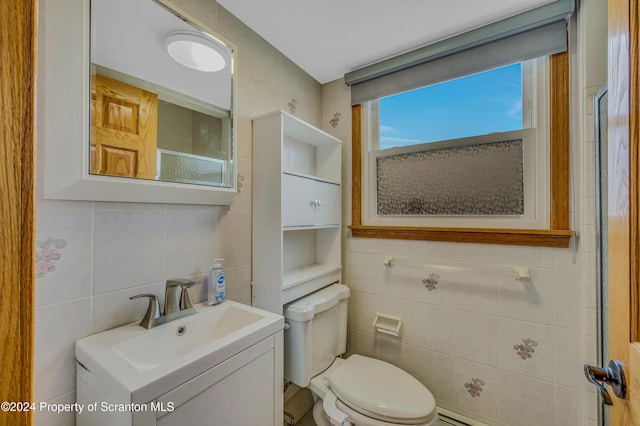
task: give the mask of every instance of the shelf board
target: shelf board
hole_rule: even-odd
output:
[[[333,264],[329,265],[321,264],[313,264],[301,268],[297,268],[293,270],[284,272],[282,290],[286,289],[326,275],[341,270],[343,266]]]
[[[322,177],[315,175],[301,173],[297,172],[287,171],[286,170],[282,172],[284,174],[310,179],[322,182],[338,185],[340,185],[340,181],[337,181],[333,179],[330,179]]]
[[[283,232],[292,231],[312,230],[331,229],[340,228],[340,224],[334,224],[330,225],[319,225],[297,226],[293,226],[283,227],[282,230]]]

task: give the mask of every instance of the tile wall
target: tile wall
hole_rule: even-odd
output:
[[[191,291],[194,301],[203,301],[207,296],[202,281],[205,272],[209,270],[215,257],[224,257],[229,299],[250,304],[251,258],[251,204],[252,134],[251,117],[280,109],[286,110],[315,125],[320,127],[322,86],[215,2],[204,0],[175,0],[176,5],[206,23],[237,46],[238,63],[237,98],[238,176],[240,191],[230,207],[96,202],[55,201],[42,199],[42,152],[48,136],[40,133],[38,140],[38,172],[36,210],[37,268],[35,330],[35,401],[75,402],[74,342],[79,338],[139,319],[145,312],[145,301],[128,301],[131,295],[150,292],[163,296],[165,279],[191,276],[201,283]],[[37,426],[75,425],[74,414],[38,413],[34,418]],[[41,117],[47,111],[39,110]]]
[[[576,29],[570,41],[572,82],[571,114],[574,118],[571,130],[571,204],[572,226],[580,234],[569,249],[536,248],[413,241],[353,239],[345,228],[343,281],[351,287],[349,326],[349,351],[383,359],[406,369],[431,389],[439,406],[491,425],[512,426],[545,425],[569,426],[598,424],[598,401],[593,388],[582,376],[583,362],[597,363],[593,172],[593,131],[592,96],[606,80],[606,3],[598,0],[577,1],[578,19],[571,24]],[[350,112],[349,89],[339,80],[323,87],[323,123],[325,130],[344,140],[349,140]],[[494,266],[528,265],[533,273],[531,282],[519,282],[508,274],[452,272],[416,266],[422,264],[454,265],[460,262],[486,268]],[[377,312],[400,316],[404,320],[401,338],[373,333],[372,323]],[[344,145],[343,223],[351,223],[350,200],[351,152],[349,144]],[[335,113],[346,119],[349,125],[334,129],[326,123]],[[390,268],[382,264],[385,256],[392,256],[410,266]]]
[[[574,263],[572,250],[429,242],[369,240],[349,239],[347,249],[347,282],[353,290],[350,306],[350,351],[376,357],[393,363],[408,371],[420,380],[432,391],[440,406],[492,425],[576,425],[580,367],[579,346],[580,315],[579,300],[580,263]],[[480,267],[522,265],[531,267],[531,282],[514,280],[515,273],[451,272],[417,265],[425,263],[442,265],[475,264]],[[372,322],[377,312],[400,316],[404,321],[401,339],[373,333]],[[409,266],[386,267],[382,262],[387,254]],[[556,395],[566,395],[573,409],[563,406],[556,411]]]

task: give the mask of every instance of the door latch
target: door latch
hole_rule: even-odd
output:
[[[610,360],[608,367],[601,368],[588,364],[584,364],[584,372],[587,380],[595,385],[601,396],[605,405],[613,405],[613,401],[605,385],[606,384],[610,385],[616,397],[621,399],[625,399],[627,390],[626,380],[622,364],[617,360]]]

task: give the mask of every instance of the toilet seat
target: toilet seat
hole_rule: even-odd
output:
[[[334,394],[337,398],[336,407],[351,418],[359,416],[380,421],[379,424],[414,425],[421,425],[428,424],[437,416],[434,398],[430,391],[412,376],[399,368],[383,361],[358,355],[353,355],[329,371],[325,379],[329,392]]]
[[[392,423],[374,419],[366,416],[358,412],[339,402],[333,393],[329,391],[325,396],[325,399],[319,399],[314,403],[313,410],[313,416],[314,420],[318,426],[403,426],[397,423]],[[438,414],[434,412],[432,417],[425,423],[412,426],[437,426],[439,419]]]

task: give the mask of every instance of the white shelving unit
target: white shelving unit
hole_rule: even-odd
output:
[[[340,212],[341,188],[341,141],[282,110],[253,118],[253,191],[252,298],[254,306],[281,314],[283,305],[331,283],[340,281],[342,268],[341,257],[341,216]]]

